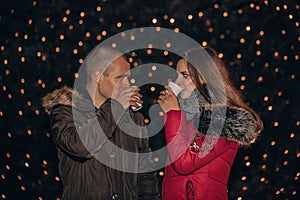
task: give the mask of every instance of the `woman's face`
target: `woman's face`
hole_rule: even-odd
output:
[[[180,59],[177,64],[176,69],[178,73],[178,77],[175,82],[177,84],[183,89],[180,95],[181,97],[181,98],[185,99],[189,97],[192,92],[196,87],[192,80],[188,70],[187,63],[183,60],[185,59]]]

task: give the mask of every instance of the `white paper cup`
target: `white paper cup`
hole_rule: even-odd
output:
[[[172,90],[176,97],[182,90],[182,88],[180,86],[173,82],[169,82],[168,85]],[[168,94],[168,91],[167,92]]]
[[[134,106],[131,106],[131,108],[133,111],[137,111],[141,109],[142,108],[142,104],[141,104],[137,102],[135,103],[139,106],[138,107]],[[132,96],[138,99],[141,99],[137,96]],[[131,87],[138,88],[137,86],[133,86]]]

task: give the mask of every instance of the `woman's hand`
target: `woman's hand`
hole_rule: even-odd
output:
[[[180,110],[180,107],[177,98],[173,92],[170,87],[166,86],[165,87],[166,90],[161,91],[159,96],[157,102],[162,108],[165,113],[166,113],[171,110]]]

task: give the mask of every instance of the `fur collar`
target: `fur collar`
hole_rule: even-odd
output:
[[[72,98],[76,97],[79,99],[83,99],[83,97],[76,91],[67,86],[62,86],[64,87],[59,88],[48,94],[44,97],[42,99],[42,106],[44,107],[45,111],[48,115],[50,115],[53,108],[58,105],[73,106],[74,106],[74,102],[72,102]]]
[[[220,136],[236,142],[241,146],[249,146],[254,143],[258,136],[258,132],[256,130],[255,120],[249,112],[244,109],[240,108],[219,107],[214,109],[214,113],[213,120],[211,120],[212,111],[210,109],[204,108],[199,119],[196,123],[199,124],[198,129],[202,134],[208,134],[212,135],[222,131]],[[226,109],[226,116],[222,115],[221,109]],[[208,132],[209,129],[209,134]]]

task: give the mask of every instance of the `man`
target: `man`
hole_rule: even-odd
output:
[[[157,180],[153,172],[149,172],[145,169],[151,169],[152,161],[151,156],[144,156],[126,157],[126,152],[137,153],[150,153],[149,145],[141,113],[135,113],[130,110],[130,106],[136,106],[143,101],[133,96],[142,97],[138,88],[131,88],[128,80],[130,65],[122,54],[116,50],[108,47],[97,46],[84,61],[82,68],[86,75],[80,74],[80,78],[85,77],[87,78],[76,86],[73,90],[65,86],[43,97],[43,107],[50,116],[51,126],[54,142],[58,150],[59,168],[63,186],[62,200],[99,200],[118,199],[122,200],[149,199],[158,199]],[[137,172],[143,169],[144,173],[133,173],[129,168],[135,168]]]

